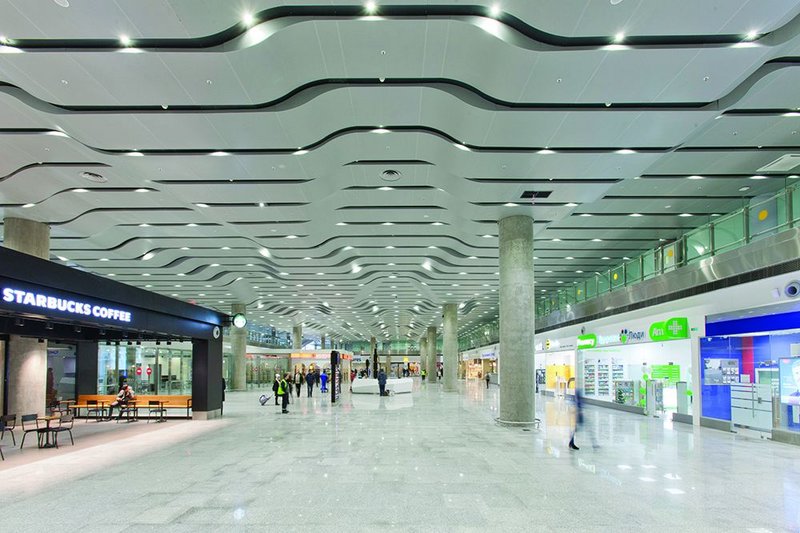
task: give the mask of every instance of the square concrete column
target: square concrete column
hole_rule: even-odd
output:
[[[424,369],[428,373],[427,346],[427,337],[422,336],[419,342],[420,366],[420,373]]]
[[[458,330],[457,318],[458,308],[457,304],[444,304],[443,345],[443,383],[445,391],[455,391],[457,387],[458,355],[457,328]]]
[[[293,345],[293,350],[298,350],[302,349],[302,324],[298,324],[293,327],[292,339]]]
[[[528,425],[533,423],[535,416],[534,393],[534,306],[533,219],[527,216],[512,216],[499,221],[499,234],[500,292],[499,296],[500,318],[500,351],[502,360],[500,366],[500,401],[498,423],[510,425]]]
[[[5,395],[7,399],[6,413],[20,415],[26,414],[45,414],[46,404],[47,342],[39,343],[37,339],[11,335],[8,342],[8,356],[4,366],[0,366],[0,380],[5,374],[7,381]],[[44,259],[49,261],[49,249],[50,227],[44,223],[20,218],[8,217],[4,219],[3,242],[4,247]],[[2,410],[2,396],[0,396],[0,413]]]
[[[230,390],[246,390],[246,358],[247,328],[238,328],[232,325],[230,326],[231,337],[231,349],[232,353],[231,364],[231,383],[227,384]],[[234,303],[231,307],[231,314],[234,315],[239,313],[246,314],[246,304]]]
[[[437,366],[436,368],[437,350],[436,344],[437,336],[437,331],[435,327],[427,327],[427,344],[428,366],[428,380],[432,383],[437,383]]]
[[[323,333],[321,336],[320,345],[320,349],[323,350],[326,348],[326,337]]]

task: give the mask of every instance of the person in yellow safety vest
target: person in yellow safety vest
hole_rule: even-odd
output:
[[[277,395],[281,396],[282,402],[282,413],[287,413],[289,412],[287,408],[289,401],[289,386],[287,381],[288,379],[288,373],[279,380]]]
[[[424,368],[421,372],[421,375],[422,381],[425,381],[427,373],[425,369]]]

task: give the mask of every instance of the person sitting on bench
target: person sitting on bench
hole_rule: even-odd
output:
[[[132,388],[125,382],[117,395],[115,402],[111,403],[109,407],[108,420],[112,418],[113,407],[118,407],[119,409],[118,419],[122,417],[123,411],[129,401],[135,400],[135,394]]]

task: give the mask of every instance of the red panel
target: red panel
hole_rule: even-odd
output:
[[[742,337],[742,367],[741,374],[747,374],[750,376],[751,382],[755,382],[754,365],[754,360],[753,337]]]

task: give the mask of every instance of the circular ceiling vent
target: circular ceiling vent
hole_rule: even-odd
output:
[[[402,176],[401,172],[393,169],[385,169],[381,174],[381,178],[385,181],[393,182],[399,180]]]
[[[85,171],[81,172],[80,176],[90,181],[98,183],[106,183],[107,179],[103,176],[99,174],[91,172]]]

